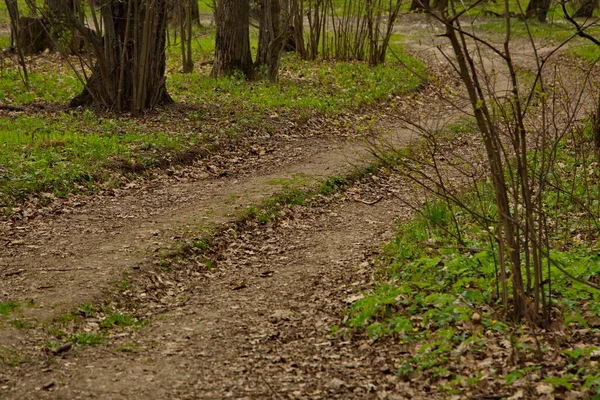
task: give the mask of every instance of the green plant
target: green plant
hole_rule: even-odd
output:
[[[78,332],[69,336],[69,341],[75,344],[82,345],[98,345],[106,343],[106,335],[101,332],[97,333],[83,332]]]
[[[208,243],[206,240],[199,240],[193,242],[193,246],[198,249],[204,251],[208,249],[209,248],[209,244]]]
[[[4,302],[0,302],[0,315],[3,316],[7,316],[19,310],[21,306],[20,303],[12,301],[6,301]]]
[[[146,321],[137,319],[130,316],[126,314],[120,313],[114,313],[107,316],[100,324],[100,328],[107,329],[117,327],[125,327],[142,325],[146,324]]]
[[[24,361],[22,357],[17,350],[3,345],[0,349],[0,362],[11,367],[15,367],[23,363]]]
[[[318,193],[324,196],[326,196],[332,193],[337,191],[341,188],[345,186],[346,182],[345,178],[339,177],[328,178],[322,182],[318,190]]]
[[[98,310],[94,305],[90,304],[84,304],[78,309],[78,313],[85,318],[93,317],[99,312]]]
[[[18,319],[13,319],[15,320],[11,320],[10,323],[14,328],[19,329],[28,329],[32,326],[26,321],[25,321]]]
[[[125,291],[129,289],[130,287],[130,282],[126,279],[122,278],[124,279],[119,280],[119,281],[117,284],[117,288],[121,291]]]

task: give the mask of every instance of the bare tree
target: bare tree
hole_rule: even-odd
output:
[[[438,154],[436,132],[424,129],[430,152],[423,159],[412,163],[401,160],[402,166],[417,184],[428,189],[448,204],[449,208],[456,207],[463,213],[469,213],[485,230],[496,265],[497,291],[507,317],[515,321],[526,321],[534,331],[538,326],[549,327],[552,316],[552,283],[557,273],[598,290],[598,285],[570,271],[551,254],[557,243],[572,234],[572,220],[552,213],[545,203],[546,199],[567,198],[581,210],[579,227],[595,234],[600,227],[598,211],[592,204],[597,192],[597,186],[575,194],[574,188],[582,182],[574,171],[569,177],[561,176],[560,167],[556,162],[558,148],[567,141],[578,142],[574,147],[576,164],[584,169],[594,168],[592,147],[580,133],[586,124],[579,120],[583,114],[583,98],[589,94],[586,89],[566,84],[547,67],[551,59],[564,44],[560,44],[552,51],[541,57],[533,37],[528,40],[535,65],[533,81],[518,77],[518,67],[514,58],[509,1],[504,0],[506,29],[502,43],[495,43],[478,34],[473,26],[463,27],[464,3],[450,0],[447,10],[440,13],[430,12],[431,16],[444,26],[451,50],[439,49],[462,81],[481,143],[484,165],[476,168],[486,172],[486,178],[477,175],[470,161],[461,155],[449,162],[449,154]],[[471,181],[471,192],[455,185],[457,179]],[[450,168],[461,176],[449,178],[446,171]],[[460,245],[461,237],[459,224],[454,224]],[[575,24],[578,34],[585,35],[585,29]],[[583,81],[589,78],[579,75],[575,81]],[[465,192],[476,193],[473,197],[466,198]]]
[[[26,86],[28,86],[29,82],[27,66],[25,62],[22,45],[20,38],[21,32],[20,21],[20,17],[17,0],[5,0],[6,5],[9,12],[10,19],[11,23],[11,46],[17,45],[16,47],[19,58],[19,62],[23,73],[22,79]]]

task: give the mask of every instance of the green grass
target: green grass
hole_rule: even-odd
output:
[[[372,68],[363,63],[340,63],[321,61],[310,62],[301,60],[294,55],[286,55],[283,60],[280,82],[276,85],[265,82],[248,82],[242,77],[228,77],[215,80],[204,75],[174,73],[169,77],[168,84],[176,100],[199,104],[211,104],[217,106],[224,112],[233,112],[248,119],[259,118],[260,114],[291,111],[308,116],[312,111],[333,116],[343,111],[373,104],[394,95],[403,95],[415,90],[423,81],[398,63],[391,63]],[[424,66],[405,56],[401,56],[406,62],[411,64],[419,71],[424,73]]]
[[[23,358],[20,353],[16,350],[7,346],[2,346],[0,349],[0,363],[7,365],[11,367],[16,367],[24,362]]]
[[[477,385],[477,380],[468,380],[467,376],[476,376],[478,362],[489,357],[489,350],[499,341],[508,340],[522,362],[490,377],[511,386],[528,379],[539,379],[554,386],[556,390],[580,390],[591,396],[600,394],[600,378],[591,355],[599,347],[594,335],[600,334],[600,292],[565,275],[554,266],[550,266],[551,292],[545,293],[552,298],[556,323],[562,325],[565,332],[547,340],[540,338],[543,355],[561,351],[569,357],[575,350],[578,361],[561,363],[559,368],[554,363],[541,363],[537,369],[527,368],[528,363],[539,364],[535,346],[526,324],[522,326],[504,320],[496,282],[499,265],[495,249],[490,247],[489,227],[480,225],[470,214],[449,207],[444,201],[431,201],[426,203],[418,215],[399,225],[396,237],[386,245],[384,254],[379,261],[378,282],[374,290],[352,304],[346,324],[332,330],[339,332],[361,331],[372,338],[390,336],[407,346],[408,354],[397,363],[397,373],[407,379],[419,378],[434,382],[442,380],[441,389],[455,394]],[[600,183],[594,178],[600,171],[588,158],[591,153],[591,134],[588,128],[581,137],[564,139],[557,147],[555,169],[551,178],[556,182],[570,182],[571,191],[568,196],[549,190],[543,198],[545,209],[552,210],[551,219],[557,225],[549,231],[552,260],[580,279],[598,284],[600,280],[600,243],[595,215],[600,214]],[[494,197],[489,183],[480,183],[480,196],[465,193],[462,201],[493,219],[495,214]],[[462,242],[457,241],[455,225],[460,227]],[[546,378],[531,378],[543,369]],[[462,372],[459,366],[473,366]],[[462,122],[455,127],[462,130]],[[547,331],[552,336],[555,329]]]
[[[144,325],[148,322],[147,321],[134,318],[126,314],[120,313],[112,313],[105,318],[100,324],[100,328],[107,329],[117,327],[126,327]]]
[[[82,332],[78,332],[68,336],[68,340],[73,343],[80,345],[89,346],[105,344],[107,339],[106,338],[106,334],[102,332],[98,333]]]
[[[105,344],[108,340],[109,333],[114,330],[142,327],[148,324],[148,320],[136,318],[124,312],[116,312],[106,305],[102,307],[97,307],[91,304],[84,304],[74,311],[64,313],[55,318],[52,322],[45,326],[46,331],[51,335],[63,342],[67,341],[74,344],[85,345],[96,345]],[[86,321],[90,319],[96,321],[100,321],[96,330],[92,331],[82,328],[87,327]],[[50,343],[50,347],[56,347],[57,343]]]
[[[146,169],[155,166],[162,160],[169,159],[174,154],[195,143],[196,139],[192,137],[169,135],[161,131],[153,130],[136,120],[124,118],[120,120],[113,117],[102,118],[89,111],[83,112],[62,112],[58,114],[19,114],[13,117],[0,118],[0,143],[3,143],[3,150],[0,154],[0,205],[7,205],[25,198],[32,193],[51,193],[61,198],[74,191],[88,191],[97,188],[97,184],[109,182],[116,166],[134,171]]]
[[[223,135],[236,139],[252,128],[272,132],[275,128],[269,117],[305,121],[315,114],[333,118],[340,113],[354,110],[414,91],[421,85],[422,80],[406,68],[403,62],[420,73],[427,73],[422,63],[405,55],[396,43],[394,48],[403,63],[394,62],[373,68],[361,63],[307,62],[289,54],[283,58],[280,81],[275,85],[261,81],[249,82],[240,77],[212,78],[208,76],[210,66],[197,68],[193,74],[180,74],[179,48],[175,45],[168,47],[168,90],[178,102],[197,105],[197,109],[182,117],[167,110],[151,121],[124,115],[97,114],[90,111],[26,112],[3,116],[0,120],[0,143],[4,146],[0,156],[0,209],[10,213],[12,208],[35,193],[42,204],[53,196],[62,197],[74,192],[90,192],[119,185],[123,180],[122,174],[140,174],[152,168],[170,164],[189,149]],[[65,103],[81,90],[81,85],[63,59],[57,55],[51,54],[30,59],[31,86],[28,90],[20,81],[15,65],[0,70],[0,103],[31,104]],[[214,47],[214,28],[197,28],[194,40],[194,57],[198,64],[211,58]]]
[[[569,53],[573,55],[581,58],[586,61],[596,63],[600,58],[600,46],[595,45],[596,44],[583,43],[580,45],[569,49]]]
[[[21,307],[20,303],[12,301],[3,301],[5,302],[0,302],[0,316],[6,317],[12,313],[17,312],[19,311]]]
[[[51,71],[32,71],[28,73],[29,81],[29,88],[22,81],[22,75],[14,68],[9,70],[5,69],[0,70],[0,103],[18,105],[36,103],[42,102],[47,103],[66,103],[81,91],[84,85],[74,76],[65,71],[64,73],[54,76]]]

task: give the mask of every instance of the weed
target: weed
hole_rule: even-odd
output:
[[[128,280],[123,278],[124,279],[119,280],[119,281],[117,284],[117,288],[121,291],[125,291],[129,289],[130,288],[130,284]]]
[[[78,309],[78,313],[85,318],[94,317],[98,312],[97,308],[94,305],[90,304],[84,304]]]
[[[0,349],[0,362],[11,367],[15,367],[23,363],[24,361],[20,354],[19,354],[17,350],[11,348],[3,345]]]
[[[106,335],[102,332],[98,333],[82,332],[78,332],[72,335],[68,335],[69,341],[75,344],[82,345],[98,345],[106,343]]]
[[[345,186],[346,182],[345,178],[339,177],[331,177],[333,178],[328,178],[323,182],[321,184],[318,190],[318,193],[324,196],[326,196],[332,193],[337,191],[341,188]]]
[[[552,344],[542,343],[539,349],[524,329],[502,319],[502,314],[498,312],[498,290],[494,284],[500,267],[496,250],[489,242],[489,227],[479,225],[471,215],[456,212],[443,201],[428,201],[413,218],[400,224],[395,238],[387,244],[380,260],[379,282],[370,294],[353,303],[346,322],[347,330],[361,330],[373,338],[388,335],[411,347],[410,353],[398,367],[398,373],[407,377],[420,376],[456,383],[444,386],[450,392],[458,390],[457,382],[467,383],[449,364],[454,365],[456,354],[476,360],[488,357],[486,347],[491,338],[505,338],[511,350],[522,358],[531,360],[548,352]],[[548,292],[566,329],[590,329],[589,319],[600,314],[600,292],[557,271],[556,265],[583,281],[598,282],[600,275],[600,258],[596,223],[587,219],[569,217],[573,215],[590,215],[582,203],[569,200],[588,193],[598,193],[597,183],[588,177],[597,175],[597,167],[582,160],[573,144],[562,143],[556,148],[557,178],[571,182],[572,197],[548,194],[542,200],[548,209],[554,210],[561,221],[569,220],[570,230],[589,240],[573,240],[569,233],[550,231],[555,248],[549,253],[553,264],[548,267],[552,282],[552,291]],[[538,379],[554,386],[557,391],[580,390],[590,395],[600,389],[597,370],[591,356],[598,351],[593,347],[565,349],[565,370],[556,375],[540,376],[541,365],[532,366],[525,363],[501,376],[509,386],[525,377]],[[494,220],[494,200],[489,189],[489,182],[483,182],[478,186],[479,196],[464,194],[461,200],[470,208]]]
[[[100,328],[107,329],[115,327],[127,327],[132,326],[145,325],[146,321],[134,318],[122,313],[114,313],[107,316],[100,324]]]
[[[20,303],[12,301],[7,301],[3,302],[0,302],[0,315],[3,316],[7,316],[11,314],[12,313],[19,311],[20,307],[21,307]]]
[[[198,249],[204,251],[208,249],[209,247],[209,245],[207,241],[205,240],[197,240],[199,241],[194,241],[193,246]]]
[[[31,328],[31,326],[28,322],[18,319],[13,319],[15,320],[11,320],[10,323],[14,328],[19,329],[27,329]]]

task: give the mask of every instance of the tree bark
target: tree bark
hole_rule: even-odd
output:
[[[256,56],[255,65],[259,67],[267,64],[267,55],[269,43],[269,36],[270,38],[268,23],[269,18],[267,16],[270,0],[259,0],[259,12],[258,16],[259,22],[259,34],[257,52]]]
[[[179,21],[181,32],[181,40],[182,62],[183,67],[182,70],[183,73],[192,73],[194,66],[192,58],[192,30],[193,4],[197,4],[197,0],[178,0],[179,16]]]
[[[126,111],[137,113],[151,109],[158,105],[171,103],[172,101],[166,90],[165,65],[165,50],[167,19],[167,0],[130,0],[126,1],[112,1],[101,6],[104,37],[99,39],[86,27],[74,20],[70,21],[85,38],[94,51],[97,61],[82,93],[73,99],[69,105],[73,107],[89,105],[119,111]]]
[[[547,15],[550,5],[550,0],[530,0],[527,7],[525,15],[527,18],[531,18],[536,17],[539,22],[546,22]]]
[[[579,9],[577,10],[573,16],[575,18],[589,18],[593,16],[594,9],[595,10],[598,6],[598,0],[585,0]]]
[[[422,12],[430,9],[430,0],[412,0],[411,5],[409,9],[409,11],[414,12]]]
[[[251,78],[253,74],[253,66],[250,48],[249,33],[249,26],[250,22],[249,15],[250,8],[248,0],[220,0],[217,5],[215,14],[216,20],[215,58],[211,75],[215,77],[226,75],[230,75],[237,71],[242,72],[247,78]]]
[[[28,69],[24,57],[24,50],[22,46],[22,33],[21,20],[19,12],[17,0],[5,0],[6,5],[9,13],[11,25],[11,45],[14,45],[15,41],[17,45],[17,52],[19,59],[19,63],[21,66],[23,73],[23,81],[27,87],[29,84]]]
[[[286,0],[261,0],[261,11],[259,33],[259,42],[256,63],[257,66],[265,65],[267,68],[267,79],[272,82],[277,81],[279,67],[282,53],[290,37],[290,30],[288,26],[288,19],[287,12],[288,6]]]

